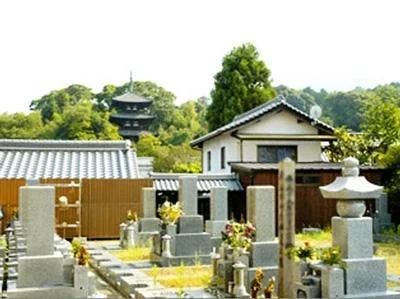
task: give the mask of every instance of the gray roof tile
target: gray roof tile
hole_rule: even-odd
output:
[[[72,141],[50,140],[18,140],[0,139],[0,178],[23,178],[27,179],[50,178],[82,178],[105,179],[130,179],[139,177],[139,170],[135,151],[130,148],[130,141]]]
[[[162,191],[178,191],[179,187],[179,177],[182,176],[192,175],[197,177],[197,187],[198,191],[203,192],[209,192],[211,187],[226,187],[230,191],[239,191],[243,190],[243,188],[235,174],[185,174],[173,173],[154,173],[150,173],[150,178],[153,179],[153,185],[157,190]]]

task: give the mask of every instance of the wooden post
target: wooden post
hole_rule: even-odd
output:
[[[278,292],[279,298],[284,298],[291,297],[291,286],[293,269],[291,262],[286,255],[287,248],[295,245],[295,164],[291,159],[287,158],[279,163],[279,188],[278,192],[279,200],[278,230],[279,242],[279,269]]]

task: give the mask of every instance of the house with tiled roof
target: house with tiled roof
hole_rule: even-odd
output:
[[[276,163],[284,158],[289,157],[298,162],[323,162],[321,147],[321,142],[332,141],[336,139],[333,134],[334,128],[323,122],[313,118],[308,114],[288,103],[282,96],[278,97],[242,114],[235,117],[233,121],[191,142],[192,147],[201,149],[202,153],[203,173],[231,172],[231,163],[238,162],[251,162]]]
[[[284,97],[279,96],[274,99],[258,106],[251,110],[237,116],[229,123],[211,132],[192,141],[191,146],[201,150],[203,174],[224,173],[235,173],[244,189],[252,185],[273,185],[278,191],[278,162],[288,157],[296,162],[296,226],[298,230],[306,226],[322,226],[329,225],[331,217],[336,215],[336,200],[322,198],[318,188],[319,186],[328,184],[340,175],[342,165],[338,163],[330,163],[323,153],[322,145],[327,144],[336,140],[333,127],[313,117],[308,113],[299,109],[286,101]],[[379,185],[383,170],[373,167],[360,166],[360,172],[373,182]],[[377,205],[374,201],[368,201],[368,213],[373,214]],[[245,210],[245,203],[241,203]],[[246,215],[244,209],[241,214]]]

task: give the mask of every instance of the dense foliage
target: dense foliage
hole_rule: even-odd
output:
[[[228,123],[237,115],[247,111],[273,98],[276,94],[275,90],[273,89],[269,78],[270,72],[263,61],[259,59],[259,55],[255,47],[251,44],[245,44],[236,48],[224,57],[222,65],[222,70],[215,75],[215,86],[211,93],[212,102],[207,112],[206,116],[210,130],[214,130]]]

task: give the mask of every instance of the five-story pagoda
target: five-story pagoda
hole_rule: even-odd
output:
[[[133,86],[132,75],[131,73],[129,89],[125,94],[116,97],[112,99],[111,107],[117,111],[110,116],[110,121],[119,127],[119,133],[123,138],[132,140],[136,142],[139,138],[140,134],[147,131],[151,123],[155,117],[151,115],[149,109],[152,103],[152,100],[138,95],[133,92]]]

